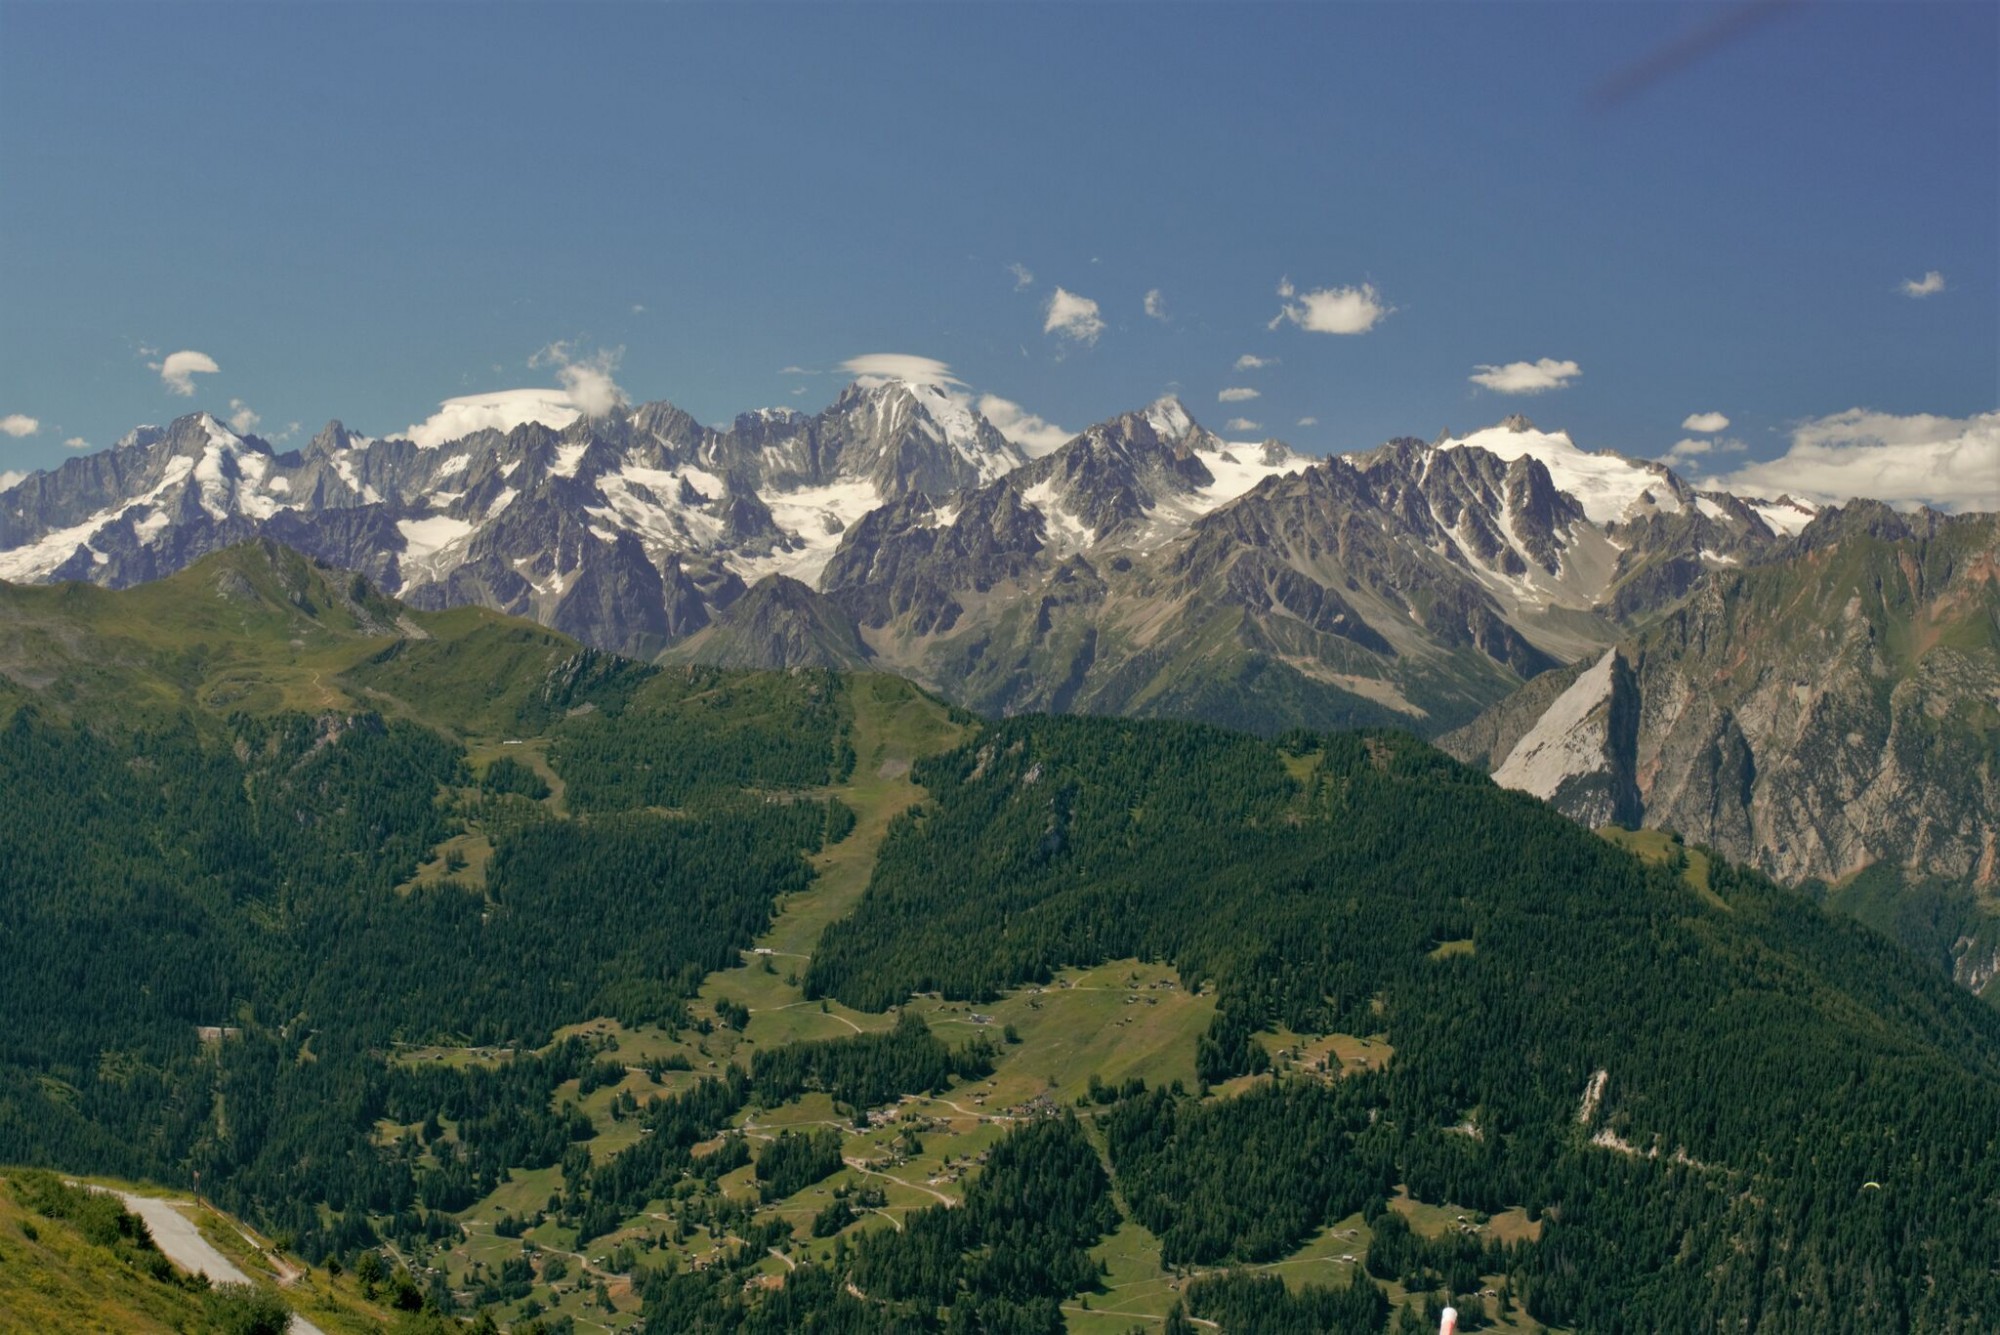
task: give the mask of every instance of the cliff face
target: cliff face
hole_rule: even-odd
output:
[[[1985,983],[1999,966],[1984,924],[2000,915],[2000,520],[1993,516],[1898,515],[1870,502],[1823,515],[1800,535],[1787,559],[1744,571],[1711,573],[1684,604],[1614,652],[1629,674],[1630,733],[1608,724],[1619,690],[1604,690],[1608,744],[1597,749],[1595,716],[1580,716],[1561,784],[1549,780],[1564,765],[1521,752],[1538,735],[1563,733],[1590,673],[1569,669],[1537,679],[1475,723],[1440,740],[1449,751],[1492,768],[1498,781],[1541,794],[1580,820],[1601,821],[1628,780],[1637,824],[1672,829],[1789,882],[1822,881],[1840,898],[1849,885],[1928,887],[1945,919],[1927,929],[1950,953],[1963,981]],[[1908,939],[1916,930],[1887,894],[1864,907]]]

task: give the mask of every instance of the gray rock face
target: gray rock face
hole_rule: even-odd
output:
[[[707,627],[670,651],[667,660],[741,669],[789,670],[801,666],[854,671],[870,667],[868,653],[849,621],[828,599],[796,580],[774,574],[759,582]]]
[[[1707,574],[1684,602],[1619,648],[1630,668],[1631,726],[1600,753],[1593,771],[1605,787],[1630,786],[1637,809],[1621,822],[1669,828],[1786,882],[1819,881],[1835,889],[1885,875],[1891,884],[1957,886],[1946,897],[1964,919],[1964,937],[1953,945],[1964,978],[1993,977],[1993,933],[1979,925],[2000,914],[2000,752],[1991,741],[2000,722],[2000,519],[1989,515],[1898,514],[1872,502],[1858,502],[1815,519],[1777,561]],[[1506,764],[1522,739],[1550,719],[1578,673],[1573,667],[1537,679],[1468,727],[1439,739],[1446,749],[1532,791]],[[1579,789],[1541,794],[1578,819],[1597,821],[1604,811],[1597,795]]]
[[[1399,723],[1429,732],[1466,720],[1534,674],[1600,649],[1630,620],[1682,595],[1709,565],[1776,539],[1740,502],[1728,532],[1667,469],[1583,452],[1523,421],[1458,442],[1395,441],[1368,455],[1315,463],[1274,442],[1232,444],[1205,429],[1172,398],[1094,425],[1048,456],[1030,460],[957,394],[939,385],[852,384],[818,415],[763,409],[710,429],[671,404],[648,404],[554,429],[532,424],[434,445],[366,438],[332,422],[301,450],[282,453],[198,413],[27,481],[0,498],[0,577],[126,583],[159,577],[216,548],[260,533],[357,572],[422,608],[473,602],[543,621],[602,649],[650,657],[717,624],[750,586],[778,574],[823,591],[836,615],[796,619],[829,635],[828,655],[846,660],[851,626],[872,661],[988,711],[1061,708],[1195,714],[1265,730],[1296,724]],[[1570,467],[1597,485],[1609,471],[1632,496],[1611,523],[1596,523],[1550,470]]]
[[[743,579],[790,568],[816,576],[844,527],[877,506],[976,486],[1022,465],[1026,455],[963,403],[936,387],[890,383],[852,386],[816,416],[774,410],[744,415],[726,432],[706,428],[670,404],[650,404],[554,430],[531,423],[508,432],[482,431],[433,447],[362,437],[332,422],[301,450],[281,452],[256,437],[240,437],[206,414],[192,414],[164,429],[143,427],[109,451],[73,460],[0,494],[0,579],[83,579],[113,587],[158,578],[220,548],[261,533],[358,572],[421,607],[474,602],[541,620],[605,649],[649,656],[705,625],[746,587]],[[686,572],[719,563],[704,581]]]

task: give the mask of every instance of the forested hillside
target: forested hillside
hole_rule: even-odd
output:
[[[408,1275],[410,1301],[439,1321],[482,1318],[518,1329],[1045,1331],[1408,1329],[1451,1300],[1472,1329],[1966,1329],[2000,1306],[2000,1017],[1870,932],[1752,874],[1656,835],[1616,846],[1400,733],[1292,734],[1274,743],[1198,725],[1089,719],[974,720],[890,677],[639,666],[483,612],[416,613],[280,548],[247,546],[138,590],[0,589],[0,1008],[0,1161],[192,1186],[340,1274]],[[31,1256],[0,1229],[0,1265]]]
[[[1509,1270],[1538,1318],[1586,1327],[1762,1324],[1794,1311],[1835,1326],[1948,1326],[2000,1301],[1989,1259],[2000,1250],[2000,1215],[1970,1206],[2000,1187],[2000,1016],[1914,967],[1885,941],[1749,873],[1714,864],[1698,889],[1669,865],[1649,866],[1401,734],[1291,735],[1276,747],[1194,726],[1035,718],[1005,722],[917,772],[936,801],[889,842],[858,912],[828,930],[806,987],[870,1007],[925,989],[980,1002],[1064,966],[1122,957],[1160,960],[1219,989],[1219,1007],[1196,1059],[1204,1082],[1263,1068],[1255,1031],[1383,1033],[1396,1054],[1384,1073],[1340,1082],[1335,1096],[1237,1100],[1223,1119],[1155,1092],[1116,1108],[1108,1125],[1112,1161],[1139,1218],[1163,1238],[1168,1261],[1266,1260],[1400,1180],[1416,1195],[1497,1210],[1520,1202],[1549,1219],[1540,1244],[1480,1268]],[[1884,1237],[1899,1241],[1907,1268],[1883,1255]]]

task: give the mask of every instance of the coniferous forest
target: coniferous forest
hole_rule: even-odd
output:
[[[653,1330],[1021,1332],[1214,1324],[1241,1331],[1402,1329],[1453,1300],[1471,1328],[1957,1330],[2000,1310],[2000,1016],[1873,933],[1757,876],[1674,844],[1644,859],[1398,733],[1293,733],[1273,743],[1201,725],[1080,718],[970,719],[886,678],[642,668],[492,618],[440,615],[427,642],[381,640],[335,616],[372,595],[286,565],[271,617],[338,659],[338,702],[289,695],[305,677],[265,660],[255,671],[289,685],[267,702],[219,688],[274,642],[250,620],[191,645],[113,639],[103,619],[121,597],[200,594],[210,570],[129,595],[9,590],[18,622],[100,637],[97,675],[1,693],[0,1162],[201,1188],[310,1264],[402,1266],[429,1317],[560,1328],[547,1303],[582,1303]],[[854,892],[792,949],[770,932],[841,883]],[[1171,1302],[1120,1318],[1133,1245]],[[1138,1018],[1181,1017],[1142,1071]]]

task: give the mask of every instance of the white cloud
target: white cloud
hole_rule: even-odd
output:
[[[448,399],[430,417],[405,429],[403,435],[421,447],[434,447],[486,428],[505,432],[531,421],[559,430],[585,415],[603,416],[626,404],[626,395],[612,378],[623,349],[602,349],[584,356],[569,342],[558,341],[541,349],[528,360],[530,368],[555,367],[560,388],[543,387],[500,390]],[[232,407],[243,409],[241,404],[232,400]]]
[[[1278,296],[1287,299],[1266,327],[1273,329],[1288,321],[1305,331],[1349,335],[1366,333],[1395,309],[1383,303],[1376,288],[1367,282],[1355,287],[1337,287],[1298,292],[1288,278],[1278,285]]]
[[[936,359],[909,354],[877,353],[854,357],[841,364],[841,369],[868,387],[892,381],[900,381],[918,385],[961,386],[962,382],[952,374],[950,366]]]
[[[1032,286],[1035,281],[1035,276],[1023,263],[1015,262],[1007,266],[1008,272],[1014,277],[1014,287],[1016,291],[1024,290]]]
[[[1233,369],[1239,371],[1263,369],[1278,364],[1278,359],[1260,357],[1253,354],[1244,354],[1235,361]]]
[[[1040,457],[1051,452],[1072,438],[1073,433],[1021,408],[1018,404],[996,395],[987,394],[980,397],[976,405],[979,412],[1004,436],[1032,457]]]
[[[1704,483],[1748,495],[1774,496],[1783,492],[1810,501],[1836,503],[1857,497],[1874,498],[1903,508],[1927,503],[1947,511],[2000,511],[2000,410],[1960,419],[1925,414],[1897,415],[1855,408],[1795,425],[1788,451],[1778,459],[1753,463]]]
[[[1720,412],[1710,411],[1694,413],[1685,418],[1682,424],[1683,430],[1712,434],[1726,429],[1730,424],[1730,419]]]
[[[0,492],[10,489],[25,479],[29,474],[16,470],[0,470]]]
[[[1047,305],[1044,331],[1086,345],[1093,345],[1105,328],[1097,302],[1058,287]]]
[[[0,433],[11,437],[20,438],[36,434],[42,425],[38,419],[21,413],[12,413],[0,417]]]
[[[1672,465],[1681,464],[1693,459],[1714,454],[1742,453],[1748,448],[1744,442],[1730,438],[1714,439],[1692,437],[1679,440],[1661,456],[1661,461]]]
[[[1298,419],[1297,425],[1301,427],[1312,427],[1319,425],[1319,419],[1315,416],[1306,416]]]
[[[91,444],[85,439],[79,436],[74,436],[65,439],[62,443],[64,448],[77,451],[88,450]]]
[[[1146,293],[1144,299],[1144,311],[1147,316],[1155,320],[1165,322],[1169,319],[1163,293],[1159,288],[1153,288]]]
[[[570,343],[559,341],[550,344],[530,358],[529,367],[553,366],[570,402],[583,413],[593,417],[607,415],[626,403],[626,395],[612,378],[624,349],[601,349],[586,356],[580,356]]]
[[[964,382],[955,375],[948,364],[936,359],[911,354],[877,353],[850,358],[839,367],[866,388],[894,382],[936,387],[944,391],[947,398],[961,407],[975,410],[990,422],[1001,434],[1034,458],[1046,454],[1072,438],[1072,432],[1022,408],[1019,404],[995,394],[982,394],[975,403]]]
[[[162,361],[148,364],[150,369],[157,371],[170,392],[183,397],[192,397],[194,393],[193,375],[219,373],[219,366],[210,355],[194,350],[180,350],[167,355]]]
[[[1225,424],[1226,429],[1233,431],[1252,431],[1260,429],[1260,423],[1241,417],[1236,417],[1228,420]]]
[[[631,315],[642,315],[648,313],[648,307],[642,303],[633,303],[630,308]]]
[[[239,434],[253,433],[261,423],[261,417],[245,403],[239,399],[232,398],[229,403],[231,414],[228,420],[231,428]]]
[[[816,375],[820,372],[794,364],[781,368],[779,375]]]
[[[486,428],[506,432],[532,421],[559,430],[577,419],[582,413],[565,390],[554,388],[521,388],[446,399],[435,413],[424,421],[406,428],[402,434],[420,447],[434,447]]]
[[[1506,394],[1529,395],[1562,388],[1572,379],[1580,376],[1580,366],[1573,361],[1542,358],[1535,362],[1515,362],[1502,365],[1479,365],[1469,379],[1474,383],[1497,392]]]
[[[1900,289],[1903,294],[1912,298],[1921,298],[1933,295],[1944,290],[1946,285],[1945,280],[1940,271],[1930,270],[1919,280],[1906,280],[1900,284]]]
[[[1221,390],[1218,394],[1218,402],[1239,402],[1253,400],[1261,397],[1261,393],[1257,389],[1249,387],[1229,387]]]

